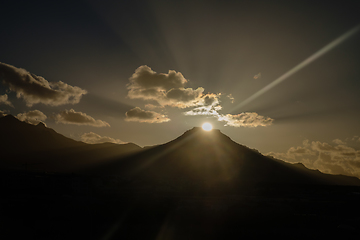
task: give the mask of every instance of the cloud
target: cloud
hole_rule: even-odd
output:
[[[6,115],[5,111],[0,110],[0,118],[6,116],[7,114]]]
[[[267,126],[271,125],[274,119],[273,119],[269,117],[265,117],[260,115],[255,112],[245,112],[235,115],[229,114],[223,115],[219,115],[218,117],[218,121],[221,121],[226,122],[225,126],[242,127],[250,127]]]
[[[335,139],[332,141],[336,144],[341,145],[345,145],[347,144],[343,141],[339,139]]]
[[[150,109],[165,108],[163,106],[159,105],[150,104],[146,104],[145,107],[145,108]]]
[[[55,116],[55,119],[57,123],[70,124],[81,125],[85,125],[97,127],[110,127],[110,126],[107,122],[100,120],[96,120],[92,117],[88,115],[85,113],[80,112],[76,112],[73,108],[69,110],[65,110],[61,112]]]
[[[82,141],[89,144],[96,144],[108,142],[113,143],[119,144],[123,144],[126,143],[120,140],[121,139],[116,139],[106,136],[101,136],[95,133],[91,132],[87,133],[84,133],[81,137],[81,141]]]
[[[8,86],[10,90],[16,92],[18,98],[23,98],[25,101],[27,106],[31,107],[35,104],[41,103],[46,105],[55,106],[66,104],[74,104],[79,103],[82,96],[88,92],[76,86],[72,86],[65,83],[61,81],[57,82],[49,82],[41,76],[38,76],[29,72],[24,69],[18,68],[4,63],[0,63],[0,79],[4,85]]]
[[[349,147],[344,145],[340,145],[338,144],[336,140],[332,142],[334,142],[339,145],[336,146],[334,146],[324,142],[323,143],[318,141],[313,141],[311,145],[311,148],[316,151],[328,153],[330,153],[334,152],[334,153],[347,151],[353,149]]]
[[[138,122],[153,123],[158,123],[167,122],[171,120],[167,117],[167,116],[153,111],[149,111],[143,110],[138,107],[136,107],[126,112],[126,116],[125,120],[128,121]]]
[[[340,174],[352,176],[360,177],[360,149],[358,149],[347,146],[345,141],[338,139],[334,139],[331,144],[325,142],[315,141],[309,143],[309,141],[304,141],[302,146],[295,147],[291,147],[286,153],[276,153],[272,152],[267,154],[267,155],[275,157],[281,159],[285,161],[294,163],[299,162],[303,163],[307,167],[313,169],[317,169],[323,172],[333,174]]]
[[[201,97],[204,90],[201,86],[195,90],[191,88],[179,88],[175,89],[175,88],[169,90],[166,94],[164,99],[159,99],[160,104],[164,105],[164,106],[168,105],[169,106],[181,108],[185,108],[198,105],[201,101]]]
[[[261,78],[261,72],[257,73],[259,74],[254,75],[254,77],[252,78],[257,79]]]
[[[9,106],[14,107],[10,101],[8,99],[8,95],[6,94],[2,95],[0,95],[0,104],[4,104]]]
[[[351,137],[353,138],[350,140],[355,141],[356,141],[360,142],[360,137],[358,136],[353,136],[355,137]]]
[[[170,69],[168,73],[157,73],[147,66],[143,65],[136,69],[135,72],[129,80],[131,82],[127,85],[128,91],[128,97],[132,99],[139,99],[156,101],[160,106],[168,106],[180,108],[185,108],[199,105],[203,96],[204,88],[200,87],[196,89],[190,88],[184,88],[188,82],[181,73]]]
[[[231,100],[231,103],[234,103],[235,100],[233,96],[231,95],[233,94],[230,94],[226,96]]]
[[[211,106],[206,106],[198,107],[186,112],[184,112],[184,115],[191,116],[213,116],[218,118],[220,116],[218,112],[217,111],[221,110],[221,106],[220,105],[216,106],[215,107],[210,105]]]
[[[128,86],[129,89],[134,89],[138,88],[143,89],[158,89],[165,90],[173,88],[183,88],[188,81],[184,78],[182,74],[173,70],[169,70],[168,74],[162,73],[157,73],[148,66],[144,65],[137,68],[134,73],[130,79],[130,83]]]
[[[17,118],[21,121],[23,121],[31,124],[36,125],[41,122],[44,122],[47,118],[47,116],[42,112],[38,110],[35,110],[31,111],[23,113],[19,113],[16,117]]]
[[[204,94],[204,88],[200,87],[196,89],[185,87],[188,82],[181,73],[171,70],[167,73],[157,73],[147,66],[143,65],[136,69],[134,74],[129,79],[130,83],[127,85],[128,91],[128,97],[132,99],[138,99],[154,101],[161,107],[169,106],[183,109],[184,108],[194,107],[193,109],[182,113],[187,116],[212,116],[226,123],[225,126],[242,127],[247,127],[268,126],[272,124],[273,120],[272,118],[261,116],[254,112],[247,112],[236,115],[228,114],[218,114],[222,107],[220,101],[221,93],[216,94],[212,93]],[[166,122],[171,120],[165,116],[155,112],[142,110],[139,108],[134,108],[126,113],[126,121],[151,122]],[[156,105],[148,104],[144,107],[154,109]],[[231,94],[227,96],[233,104],[234,99]]]

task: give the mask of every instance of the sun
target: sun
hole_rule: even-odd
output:
[[[211,131],[213,128],[212,124],[211,124],[207,122],[202,125],[202,129],[206,131]]]

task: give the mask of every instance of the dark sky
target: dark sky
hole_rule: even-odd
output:
[[[291,162],[301,161],[309,167],[328,172],[360,176],[360,93],[360,1],[133,1],[19,1],[13,0],[2,4],[0,18],[0,106],[1,114],[12,114],[33,123],[44,121],[48,126],[69,137],[89,142],[111,141],[118,142],[133,142],[142,146],[164,143],[175,138],[188,129],[208,121],[237,142]],[[283,81],[261,94],[256,94],[287,73]]]

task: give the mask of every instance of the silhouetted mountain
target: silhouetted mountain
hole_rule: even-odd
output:
[[[75,171],[79,169],[85,168],[97,162],[104,161],[122,156],[141,150],[141,148],[133,143],[123,144],[104,143],[102,144],[88,144],[68,138],[47,127],[42,123],[34,125],[21,121],[11,115],[0,118],[0,130],[1,158],[0,165],[4,168],[32,170],[57,171]]]
[[[154,185],[160,182],[165,182],[173,186],[189,185],[202,188],[235,188],[239,186],[271,185],[276,184],[327,184],[360,185],[360,180],[354,177],[324,174],[316,170],[309,170],[301,164],[290,164],[280,160],[264,156],[257,151],[241,145],[233,141],[218,130],[204,131],[200,128],[193,128],[174,140],[161,145],[143,149],[132,143],[119,145],[111,143],[95,144],[86,144],[63,136],[41,123],[35,126],[21,121],[10,115],[0,118],[0,141],[2,148],[2,159],[0,163],[3,168],[52,171],[59,172],[79,172],[92,174],[115,175],[140,182]]]
[[[219,186],[234,187],[243,185],[302,184],[329,184],[360,185],[360,180],[354,177],[340,176],[325,174],[315,170],[309,170],[301,164],[290,164],[283,161],[267,157],[256,151],[236,143],[218,130],[213,130],[209,132],[204,131],[200,128],[193,128],[174,140],[162,145],[156,146],[125,158],[97,168],[95,172],[117,174],[148,183],[163,182],[170,184],[176,184],[184,182],[195,185],[205,186],[210,188]]]
[[[19,120],[12,115],[8,115],[0,118],[0,133],[1,131],[0,139],[1,145],[3,149],[2,154],[16,154],[28,152],[34,152],[47,151],[51,149],[56,149],[73,147],[77,147],[86,145],[86,144],[66,137],[60,134],[56,133],[53,129],[45,127],[44,123],[40,123],[37,125],[33,125]]]

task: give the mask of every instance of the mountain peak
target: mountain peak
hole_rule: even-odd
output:
[[[180,140],[186,138],[188,142],[191,138],[193,141],[197,141],[200,143],[219,143],[223,141],[235,143],[228,136],[224,134],[218,129],[213,129],[209,131],[204,130],[200,127],[192,127],[194,128],[188,130],[183,134],[175,140]]]
[[[209,131],[206,131],[201,128],[203,127],[194,127],[191,129],[187,131],[193,131],[194,132],[198,131],[210,133],[213,132],[222,132],[218,129],[213,129]]]

